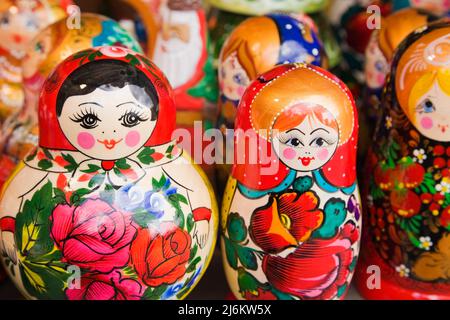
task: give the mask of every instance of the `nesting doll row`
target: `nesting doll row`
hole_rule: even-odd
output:
[[[448,168],[450,117],[444,106],[449,100],[450,21],[417,10],[399,11],[412,19],[391,18],[403,32],[390,35],[384,28],[371,37],[367,53],[383,54],[382,85],[374,139],[366,162],[361,201],[357,177],[358,111],[351,90],[327,69],[331,63],[326,42],[314,20],[302,14],[271,14],[248,18],[234,28],[220,50],[216,83],[204,9],[199,1],[168,1],[154,9],[155,34],[147,34],[146,57],[137,41],[114,20],[95,14],[80,15],[80,28],[67,29],[65,18],[41,28],[39,34],[24,46],[18,82],[24,100],[19,112],[5,113],[0,142],[5,171],[0,199],[0,247],[4,268],[22,294],[28,299],[94,299],[109,300],[184,299],[200,281],[213,255],[218,232],[226,278],[234,298],[240,299],[283,299],[287,300],[344,299],[355,273],[359,291],[367,298],[449,298],[448,258],[450,190]],[[217,104],[218,126],[220,142],[231,140],[232,147],[223,143],[217,149],[221,163],[231,157],[231,163],[217,166],[223,194],[220,218],[214,192],[203,169],[198,166],[195,144],[180,137],[180,131],[195,135],[195,121],[203,121],[200,133],[206,132],[205,111]],[[263,8],[247,0],[234,7],[235,1],[217,1],[212,4],[223,9],[239,8],[241,14]],[[369,284],[371,267],[376,265],[381,273],[380,286]],[[303,2],[305,10],[312,12],[327,1]],[[40,7],[25,8],[28,16]],[[292,4],[283,0],[276,5]]]

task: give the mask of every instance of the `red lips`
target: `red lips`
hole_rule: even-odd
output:
[[[123,140],[124,139],[117,140],[117,141],[113,139],[108,140],[106,139],[102,141],[97,139],[98,142],[102,144],[104,144],[107,149],[113,149],[116,145],[117,144]]]
[[[301,160],[302,165],[306,167],[307,166],[309,166],[310,162],[316,158],[312,157],[300,157],[297,159]]]

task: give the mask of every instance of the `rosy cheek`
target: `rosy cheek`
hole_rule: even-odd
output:
[[[78,145],[82,147],[84,149],[91,149],[95,144],[95,140],[92,134],[86,132],[82,132],[78,134],[77,139]]]
[[[132,147],[136,146],[140,141],[140,135],[138,131],[133,130],[128,133],[125,138],[125,142],[127,146]]]
[[[429,117],[423,117],[420,121],[421,126],[425,129],[431,129],[433,126],[433,120]]]
[[[384,85],[385,80],[385,76],[384,75],[380,73],[377,78],[377,81],[380,85]]]
[[[328,158],[329,152],[326,148],[323,148],[319,150],[317,154],[317,158],[322,161],[327,159]]]
[[[239,86],[237,89],[237,92],[238,96],[242,97],[246,89],[247,88],[243,86]]]
[[[296,153],[294,149],[290,148],[286,148],[283,152],[283,155],[285,159],[290,160],[294,159],[296,157]]]

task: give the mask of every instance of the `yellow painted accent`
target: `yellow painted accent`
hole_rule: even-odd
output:
[[[3,197],[6,190],[10,184],[20,171],[25,167],[25,163],[22,161],[20,161],[18,165],[15,168],[10,176],[5,182],[2,187],[0,193],[0,203],[3,199]]]
[[[272,219],[271,225],[267,233],[272,234],[276,234],[284,238],[285,241],[292,245],[297,246],[298,244],[297,240],[292,236],[286,228],[282,221],[278,212],[277,204],[277,200],[275,198],[274,200],[271,209],[272,209],[271,216],[272,217],[268,217],[268,219]]]
[[[215,249],[217,240],[219,215],[217,202],[215,196],[215,192],[206,175],[203,171],[192,159],[187,153],[183,151],[182,156],[189,161],[197,172],[201,177],[207,187],[211,202],[211,221],[214,223],[213,228],[213,233],[209,235],[212,239],[211,249],[203,266],[203,268],[196,281],[196,285],[200,282],[210,263],[212,259]],[[184,300],[196,286],[192,286],[179,300]]]
[[[26,276],[30,281],[30,282],[37,290],[41,291],[41,289],[45,287],[45,285],[43,279],[37,273],[33,271],[24,263],[21,264],[25,271]]]
[[[222,200],[221,213],[221,227],[224,231],[225,230],[227,222],[227,220],[234,197],[236,192],[237,186],[237,180],[234,178],[230,176],[228,180],[227,184],[225,188],[224,195]]]
[[[283,225],[286,229],[290,229],[291,225],[291,220],[286,214],[282,214],[280,215],[281,221]]]

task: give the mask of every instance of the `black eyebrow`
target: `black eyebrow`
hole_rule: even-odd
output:
[[[323,128],[318,128],[314,130],[309,134],[311,135],[316,132],[320,130],[324,130],[325,132],[330,133],[329,131]]]
[[[136,106],[137,107],[141,108],[142,109],[143,107],[141,105],[137,104],[136,103],[132,101],[127,101],[129,102],[126,102],[116,105],[116,109],[117,108],[121,106],[126,104],[130,104],[130,103]]]
[[[92,104],[103,108],[103,106],[96,102],[85,102],[78,105],[80,106],[90,104]]]
[[[291,129],[286,132],[287,133],[289,133],[293,131],[298,131],[302,134],[305,135],[305,133],[300,130],[296,128],[292,129]]]

